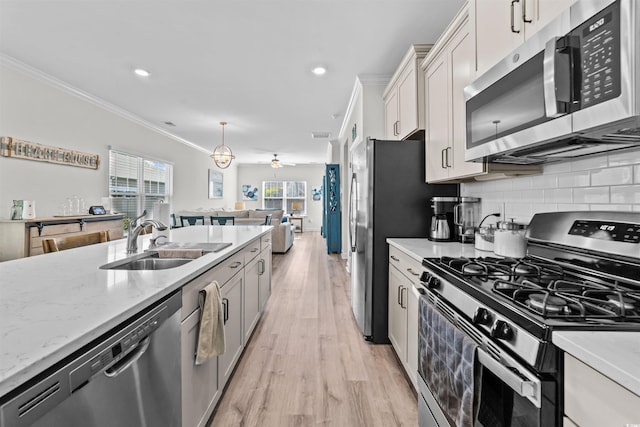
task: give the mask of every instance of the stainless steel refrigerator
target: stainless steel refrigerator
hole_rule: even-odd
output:
[[[458,184],[425,184],[425,145],[423,141],[389,141],[366,139],[353,146],[350,153],[351,167],[349,211],[349,240],[351,252],[350,268],[351,278],[351,305],[356,320],[365,339],[378,343],[388,343],[388,249],[387,238],[428,237],[432,212],[430,198],[436,196],[458,196]]]

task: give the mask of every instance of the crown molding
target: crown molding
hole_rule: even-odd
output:
[[[211,154],[207,150],[185,139],[171,133],[153,124],[126,110],[116,106],[100,98],[79,89],[63,81],[58,79],[3,53],[0,53],[0,64],[5,65],[21,73],[82,100],[98,107],[106,111],[119,116],[129,121],[153,131],[204,153]]]

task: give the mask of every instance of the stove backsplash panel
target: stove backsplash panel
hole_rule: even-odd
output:
[[[495,212],[504,212],[506,218],[514,218],[519,222],[529,222],[535,213],[544,212],[589,210],[626,211],[640,212],[640,150],[633,150],[592,157],[574,161],[544,165],[542,175],[460,184],[461,196],[481,197],[482,201],[481,207],[483,216]]]

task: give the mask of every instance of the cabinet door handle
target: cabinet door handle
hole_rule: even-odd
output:
[[[412,275],[415,276],[419,276],[419,273],[414,272],[411,268],[407,268],[406,270]]]
[[[451,147],[447,147],[445,150],[446,166],[448,168],[452,167],[449,161],[450,159],[449,153],[452,148]]]
[[[223,310],[223,324],[227,325],[226,324],[228,319],[228,302],[229,302],[227,298],[222,298]]]
[[[446,153],[446,149],[442,149],[441,152],[441,167],[444,169],[446,169],[445,157]]]
[[[249,251],[253,253],[254,253],[258,251],[260,249],[256,248],[253,248]]]
[[[397,301],[399,305],[402,305],[401,298],[401,291],[402,287],[400,284],[397,288]]]
[[[396,122],[397,128],[396,135],[399,135],[401,131],[400,125],[400,121],[398,121]]]
[[[393,255],[391,255],[390,258],[394,261],[399,262],[399,259]]]
[[[406,305],[404,303],[404,297],[405,291],[409,291],[408,290],[406,287],[402,287],[400,297],[400,305],[401,307],[406,309]]]
[[[519,0],[512,0],[510,8],[511,8],[511,31],[514,33],[519,34],[520,32],[520,30],[516,30],[515,25],[515,3],[519,3]]]
[[[522,19],[524,23],[531,23],[534,21],[531,19],[527,19],[527,0],[522,0]]]
[[[264,259],[260,259],[258,262],[259,267],[259,271],[258,273],[259,275],[263,275],[264,274],[266,270],[265,265],[265,261]]]
[[[230,265],[230,268],[234,269],[237,268],[242,265],[242,263],[238,261],[234,262],[234,263]]]

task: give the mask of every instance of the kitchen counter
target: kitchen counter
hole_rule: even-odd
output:
[[[552,342],[558,347],[632,392],[640,397],[640,332],[584,331],[553,331],[552,336]]]
[[[204,243],[229,242],[233,244],[218,252],[210,253],[176,268],[151,271],[101,270],[98,266],[126,258],[126,239],[22,259],[0,262],[0,397],[76,351],[151,304],[178,289],[191,280],[240,250],[256,239],[270,232],[272,226],[237,226],[233,227],[197,226],[170,230],[169,242],[200,242]],[[151,235],[143,235],[138,240],[139,253],[148,248]]]
[[[561,349],[570,354],[634,393],[640,396],[640,332],[582,331],[553,331],[552,336],[552,342]],[[433,242],[424,238],[388,238],[387,243],[398,248],[419,262],[426,257],[435,257],[448,256],[455,257],[462,256],[466,257],[495,256],[492,252],[476,250],[472,244],[462,244],[454,242]]]

